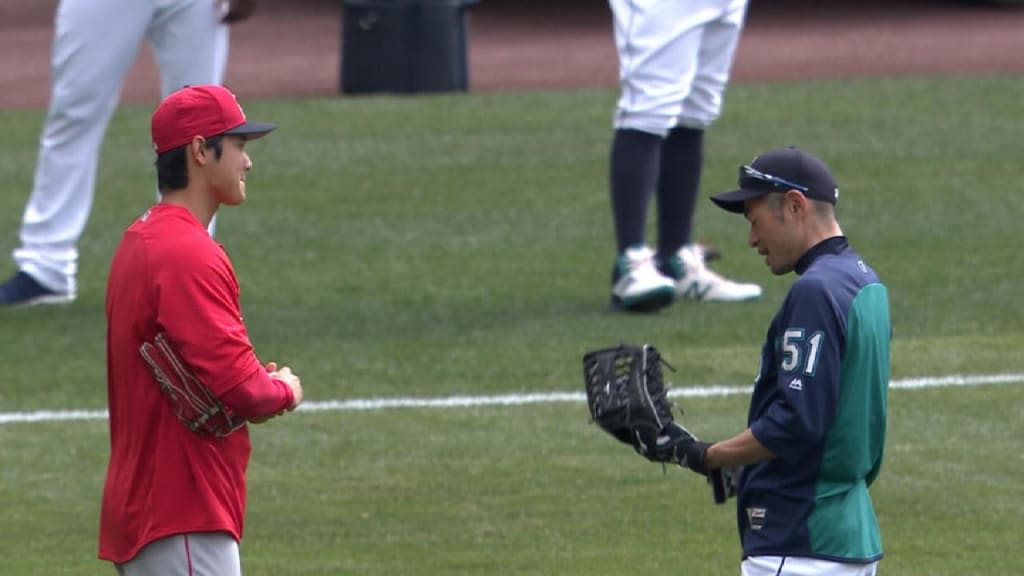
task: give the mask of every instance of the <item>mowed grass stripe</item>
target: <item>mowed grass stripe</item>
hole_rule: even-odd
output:
[[[306,412],[380,410],[403,408],[456,408],[580,402],[586,400],[583,392],[557,392],[487,395],[462,395],[432,398],[426,397],[373,398],[342,400],[311,401],[300,406],[299,411]],[[890,381],[890,388],[898,390],[916,390],[929,388],[961,386],[966,387],[999,384],[1014,384],[1024,382],[1024,373],[985,375],[950,375],[938,377],[923,377]],[[107,419],[107,410],[95,410],[71,409],[0,413],[0,424],[89,420]],[[741,395],[749,392],[750,386],[712,385],[670,389],[669,396],[675,398],[705,398]]]

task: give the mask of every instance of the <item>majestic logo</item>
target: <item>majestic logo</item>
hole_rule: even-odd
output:
[[[802,391],[802,380],[799,378],[795,378],[789,383],[788,387],[793,390]]]

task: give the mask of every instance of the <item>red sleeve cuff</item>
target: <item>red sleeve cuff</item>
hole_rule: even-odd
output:
[[[254,377],[234,387],[221,397],[221,401],[237,415],[246,419],[254,419],[274,415],[291,407],[294,401],[294,395],[290,387],[282,380],[271,378],[267,372],[261,369]]]

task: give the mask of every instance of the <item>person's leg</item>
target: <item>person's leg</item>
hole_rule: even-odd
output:
[[[227,56],[228,27],[220,22],[222,12],[220,3],[209,0],[160,0],[159,7],[147,29],[147,36],[153,49],[153,56],[161,75],[161,93],[164,97],[187,85],[222,84]]]
[[[747,4],[747,0],[731,0],[719,17],[705,24],[697,59],[695,72],[690,90],[683,101],[678,119],[678,125],[698,129],[707,129],[720,116],[735,54],[743,27]]]
[[[661,272],[675,280],[677,296],[690,299],[725,301],[742,301],[759,298],[763,290],[755,284],[733,282],[708,269],[703,247],[693,242],[693,226],[704,160],[704,132],[720,115],[735,50],[738,43],[746,7],[746,0],[730,0],[727,5],[719,7],[718,17],[703,24],[690,91],[682,101],[677,126],[670,131],[663,148],[657,193],[659,237],[657,262]]]
[[[51,99],[41,139],[32,192],[26,207],[20,232],[21,245],[12,253],[19,268],[47,292],[41,301],[69,301],[76,295],[77,243],[84,229],[92,206],[99,155],[105,131],[116,108],[123,80],[135,59],[144,34],[150,0],[62,0],[57,8],[51,58]],[[31,303],[8,301],[13,295],[0,287],[0,304]]]
[[[657,188],[658,240],[657,246],[659,255],[669,255],[674,254],[685,245],[692,242],[692,227],[703,166],[704,130],[679,126],[672,129],[663,144]]]
[[[193,576],[241,576],[242,572],[238,542],[230,535],[226,533],[203,533],[186,535],[186,541],[189,546],[192,558]]]
[[[658,255],[674,254],[685,245],[693,243],[693,226],[704,161],[704,129],[678,126],[671,130],[663,143],[657,189],[658,215]],[[720,252],[702,243],[699,247],[706,262],[721,258]]]
[[[618,253],[631,246],[645,244],[645,230],[648,205],[656,183],[663,139],[657,135],[633,129],[620,129],[614,131],[610,161],[610,182],[611,202],[615,228]]]
[[[864,563],[842,563],[813,558],[781,556],[754,556],[745,558],[741,564],[741,576],[876,576],[878,562]]]
[[[133,559],[128,562],[117,566],[119,576],[242,576],[238,542],[228,533],[212,532],[175,535],[152,542],[144,547]]]
[[[161,93],[164,97],[187,85],[222,84],[228,58],[229,40],[229,27],[221,22],[224,4],[213,0],[164,0],[149,27],[148,37],[153,50],[154,59],[161,73]],[[214,236],[217,219],[215,214],[208,227],[209,233]]]
[[[741,576],[778,576],[785,565],[787,558],[780,556],[752,556],[744,559],[741,563]]]
[[[677,119],[696,69],[702,22],[701,7],[690,3],[663,1],[640,3],[628,0],[610,0],[619,65],[620,93],[613,120],[614,132],[610,162],[610,190],[618,256],[613,272],[612,302],[614,306],[630,310],[652,310],[668,305],[674,298],[674,283],[655,270],[645,239],[648,206],[657,184],[664,138]]]
[[[693,242],[693,223],[704,161],[704,132],[720,115],[735,52],[741,33],[747,0],[726,0],[727,4],[720,3],[715,8],[717,16],[702,24],[697,48],[686,42],[679,49],[695,57],[687,78],[691,86],[681,103],[676,125],[669,133],[662,152],[657,193],[658,203],[658,255],[673,255],[682,247]]]
[[[698,58],[703,40],[705,24],[718,13],[715,8],[722,0],[693,0],[686,2],[663,0],[640,2],[633,0],[610,0],[619,65],[619,79],[620,91],[613,120],[614,128],[638,130],[664,137],[677,123],[698,71]]]

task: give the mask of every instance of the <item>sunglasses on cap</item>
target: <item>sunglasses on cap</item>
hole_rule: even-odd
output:
[[[793,182],[780,177],[762,172],[748,165],[741,165],[739,168],[739,178],[741,181],[745,178],[752,179],[770,184],[777,187],[790,189],[795,189],[805,193],[809,191],[809,187],[799,184]]]

